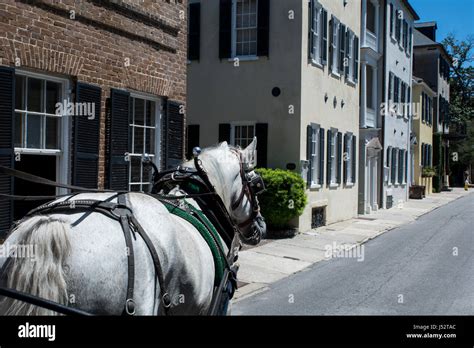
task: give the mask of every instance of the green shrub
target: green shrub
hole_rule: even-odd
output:
[[[422,176],[425,177],[432,177],[436,175],[436,168],[430,167],[424,167],[422,170]]]
[[[265,183],[266,191],[259,196],[259,200],[262,214],[269,226],[277,229],[288,227],[290,220],[301,215],[306,205],[307,201],[305,190],[305,181],[297,174],[290,171],[278,169],[269,169],[261,168],[256,170],[262,177]]]

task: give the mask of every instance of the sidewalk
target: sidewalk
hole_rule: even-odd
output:
[[[454,188],[452,192],[445,192],[433,194],[421,200],[410,200],[399,207],[397,206],[387,210],[381,210],[372,214],[362,215],[356,218],[322,227],[305,233],[301,233],[290,239],[283,239],[267,241],[262,245],[239,252],[239,258],[240,268],[238,273],[239,287],[234,296],[234,302],[268,289],[268,285],[290,275],[298,272],[315,263],[326,260],[326,246],[337,245],[352,248],[378,236],[397,227],[414,221],[421,216],[438,208],[452,201],[465,196],[474,192],[474,190],[465,191],[461,188]]]

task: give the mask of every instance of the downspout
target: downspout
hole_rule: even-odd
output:
[[[385,100],[386,84],[386,56],[387,40],[386,36],[387,32],[386,30],[387,26],[387,19],[386,15],[387,9],[387,1],[382,0],[383,6],[382,14],[383,16],[382,36],[383,40],[383,65],[382,72],[383,70],[382,83],[382,95],[383,97],[382,102],[388,102],[388,100]],[[380,188],[379,198],[381,203],[382,208],[385,209],[384,194],[384,182],[385,184],[384,175],[384,166],[386,153],[385,148],[385,123],[386,111],[382,117],[381,139],[382,150],[381,159],[379,167],[380,167],[381,178],[379,186]],[[386,103],[385,108],[386,109],[388,105]],[[380,113],[380,106],[379,111]]]

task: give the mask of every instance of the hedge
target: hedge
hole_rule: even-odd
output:
[[[261,175],[266,187],[266,191],[259,196],[259,200],[262,214],[270,228],[281,229],[289,227],[290,220],[301,215],[307,203],[307,199],[305,191],[305,182],[299,175],[292,171],[277,169],[270,169],[260,168],[255,170]]]

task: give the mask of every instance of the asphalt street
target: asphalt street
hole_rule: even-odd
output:
[[[270,285],[268,290],[234,303],[232,311],[232,315],[474,315],[474,195],[471,194],[432,211],[413,222],[390,231],[364,244],[362,262],[360,258],[341,257],[317,263],[298,273]]]

